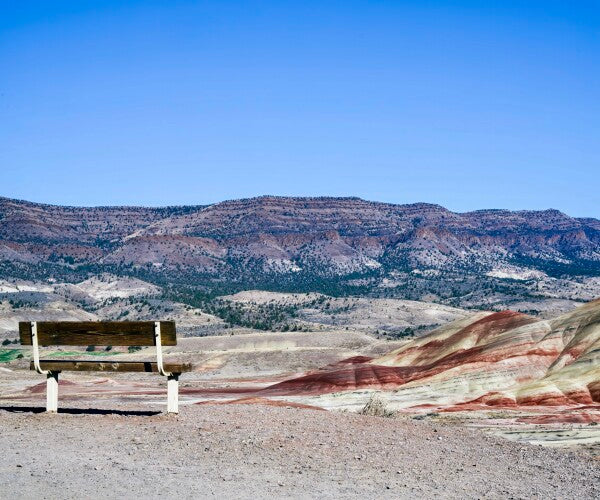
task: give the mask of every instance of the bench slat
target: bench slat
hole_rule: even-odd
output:
[[[154,321],[124,321],[122,322],[37,322],[38,342],[39,346],[84,346],[88,345],[137,346],[154,346]],[[161,321],[161,342],[163,346],[176,346],[176,334],[175,321]],[[20,341],[22,345],[32,345],[31,330],[31,322],[19,322]]]
[[[115,362],[107,361],[67,360],[40,360],[40,365],[43,370],[56,371],[88,371],[111,372],[147,372],[158,373],[157,362],[130,361]],[[165,371],[176,373],[190,372],[193,369],[191,363],[164,363]],[[35,369],[33,362],[29,365],[31,370]]]

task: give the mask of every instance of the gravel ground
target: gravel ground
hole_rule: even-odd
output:
[[[166,498],[255,498],[264,496],[303,498],[417,498],[441,496],[447,498],[600,498],[600,462],[586,453],[513,443],[459,425],[260,405],[196,405],[183,407],[179,416],[138,412],[125,403],[118,410],[78,410],[72,408],[56,415],[34,413],[22,407],[0,406],[0,498],[131,498],[135,497]]]

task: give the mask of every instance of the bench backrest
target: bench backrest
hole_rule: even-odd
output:
[[[155,325],[153,321],[124,321],[122,322],[37,322],[37,337],[39,346],[84,346],[88,345],[107,346],[155,346],[155,338],[154,331]],[[174,321],[160,321],[161,346],[176,346],[176,330]],[[30,322],[19,322],[20,341],[22,345],[32,345],[32,330]]]

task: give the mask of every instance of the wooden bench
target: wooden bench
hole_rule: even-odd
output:
[[[58,376],[61,371],[142,372],[156,373],[167,377],[167,413],[178,413],[178,380],[181,373],[191,371],[191,363],[163,363],[162,346],[176,346],[176,336],[175,321],[127,321],[125,322],[19,322],[20,341],[22,345],[31,345],[33,349],[33,358],[29,368],[47,376],[47,412],[58,412]],[[87,346],[89,345],[100,346],[156,346],[156,361],[96,361],[65,359],[40,359],[39,346]]]

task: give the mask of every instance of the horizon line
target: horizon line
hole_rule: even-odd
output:
[[[213,203],[197,204],[140,205],[130,204],[102,205],[64,205],[57,203],[48,203],[29,200],[0,195],[0,201],[3,200],[18,203],[57,208],[90,210],[95,209],[116,209],[121,208],[158,210],[182,208],[190,208],[203,209],[225,203],[249,201],[264,199],[297,200],[354,200],[372,204],[404,207],[420,205],[440,208],[454,214],[465,214],[481,212],[503,212],[518,213],[533,212],[537,213],[550,212],[556,212],[574,219],[597,219],[592,216],[585,216],[581,217],[573,216],[559,209],[551,207],[542,209],[518,209],[514,210],[505,208],[481,208],[462,212],[451,210],[438,203],[425,202],[397,203],[366,199],[355,195],[341,196],[297,196],[265,194],[248,197],[225,199]]]

